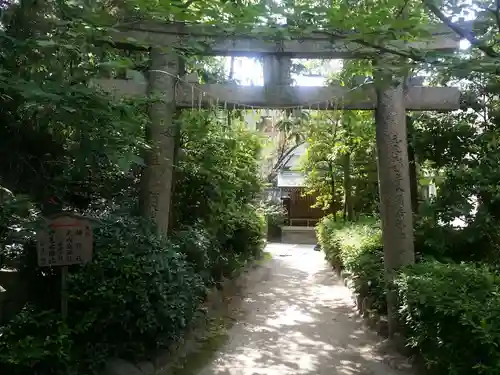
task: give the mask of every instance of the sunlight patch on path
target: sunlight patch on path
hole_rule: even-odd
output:
[[[354,311],[350,292],[339,281],[323,259],[322,253],[313,250],[313,246],[299,245],[269,244],[265,250],[273,254],[270,261],[271,273],[270,278],[247,291],[241,307],[242,313],[240,320],[230,329],[228,342],[217,354],[214,361],[201,370],[197,375],[384,375],[409,374],[410,372],[401,372],[387,365],[384,357],[377,352],[376,347],[380,339],[374,334],[366,330]]]

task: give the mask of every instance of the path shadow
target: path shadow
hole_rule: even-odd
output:
[[[330,269],[324,265],[321,253],[315,255],[283,257],[274,256],[271,261],[272,276],[266,281],[248,291],[243,301],[238,322],[231,331],[229,341],[213,364],[203,370],[199,375],[259,375],[263,374],[296,375],[376,375],[409,374],[408,369],[400,371],[389,365],[386,358],[376,348],[381,339],[365,328],[362,320],[356,313],[349,291]]]

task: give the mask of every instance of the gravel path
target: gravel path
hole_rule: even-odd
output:
[[[202,369],[197,375],[385,375],[408,375],[412,373],[403,358],[393,354],[383,353],[381,339],[367,329],[356,315],[350,292],[335,276],[324,260],[321,252],[313,251],[313,246],[299,245],[271,244],[267,249],[273,257],[266,265],[269,269],[269,276],[262,282],[248,288],[241,304],[237,323],[230,329],[228,342],[217,353],[212,363]]]

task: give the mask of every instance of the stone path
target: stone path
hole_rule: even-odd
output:
[[[241,314],[229,333],[229,340],[219,351],[212,362],[201,370],[197,375],[369,375],[381,375],[412,374],[404,359],[394,354],[381,353],[381,339],[365,328],[355,312],[350,292],[335,276],[323,259],[323,253],[313,251],[313,246],[298,245],[272,244],[266,249],[274,256],[266,265],[269,269],[269,276],[262,282],[248,288],[241,305]]]

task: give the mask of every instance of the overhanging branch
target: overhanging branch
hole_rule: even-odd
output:
[[[475,37],[473,33],[463,28],[451,21],[451,19],[444,14],[431,0],[422,0],[423,4],[439,19],[458,35],[463,38],[469,41],[472,45],[480,50],[488,56],[494,58],[500,57],[500,55],[494,49]]]

